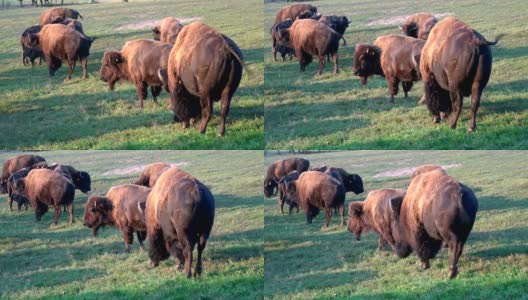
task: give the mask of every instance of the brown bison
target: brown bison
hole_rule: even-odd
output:
[[[430,33],[432,29],[436,24],[438,22],[436,18],[432,14],[428,13],[418,13],[409,16],[401,27],[402,32],[406,35],[412,37],[424,40],[427,40]]]
[[[15,199],[14,200],[12,196],[15,189],[15,185],[16,181],[27,176],[32,169],[31,167],[27,168],[23,168],[14,173],[8,178],[7,183],[8,202],[10,210],[11,212],[12,210],[12,203]],[[16,199],[17,205],[17,211],[20,211],[21,206],[24,205],[26,210],[28,209],[29,205],[29,200],[25,198],[18,198]]]
[[[159,25],[155,26],[152,30],[153,32],[153,36],[154,40],[159,41],[166,43],[174,44],[180,31],[182,30],[183,26],[176,18],[172,17],[167,17],[162,20]]]
[[[278,11],[276,15],[275,24],[277,24],[289,18],[293,20],[309,18],[317,14],[317,7],[307,4],[294,4],[296,5],[287,6],[282,8]]]
[[[492,54],[489,46],[497,43],[501,36],[497,37],[494,42],[489,42],[479,33],[454,17],[448,17],[438,23],[432,30],[423,48],[420,64],[421,75],[424,82],[425,98],[426,103],[435,123],[440,122],[440,118],[447,118],[452,114],[450,121],[450,127],[455,128],[462,109],[463,97],[471,95],[471,119],[469,123],[469,131],[474,131],[476,127],[476,116],[482,93],[488,82],[492,67]]]
[[[73,202],[75,194],[75,187],[71,181],[65,177],[62,173],[43,168],[44,169],[34,169],[30,171],[28,175],[15,181],[14,186],[14,190],[12,195],[13,199],[19,203],[29,201],[35,212],[36,221],[40,221],[42,216],[47,212],[49,205],[53,205],[55,211],[54,220],[52,225],[56,225],[61,214],[61,205],[67,205],[69,214],[70,223],[74,223],[74,209]]]
[[[31,48],[26,46],[27,44],[28,38],[30,34],[34,34],[40,32],[42,26],[38,25],[34,25],[24,30],[20,37],[20,41],[22,49],[22,57],[23,65],[25,66],[31,63],[31,66],[34,67],[34,62],[38,57],[40,66],[42,61],[44,58],[44,54],[40,47]]]
[[[275,196],[279,191],[279,205],[281,209],[281,213],[283,213],[284,197],[283,189],[279,189],[279,180],[293,171],[297,171],[301,173],[309,170],[310,163],[308,160],[301,158],[288,158],[290,159],[280,160],[275,162],[269,166],[267,172],[266,176],[264,180],[264,193],[266,197],[270,197]]]
[[[201,118],[200,133],[205,133],[207,125],[212,115],[213,102],[221,100],[221,115],[218,136],[223,136],[225,132],[225,124],[231,100],[239,85],[242,76],[243,62],[242,53],[234,41],[212,28],[200,22],[196,22],[184,27],[179,34],[170,54],[167,70],[160,69],[159,74],[167,84],[165,86],[171,97],[171,108],[174,113],[174,122],[181,121],[184,128],[188,128],[192,119]]]
[[[31,168],[35,165],[42,162],[44,163],[46,162],[44,158],[40,156],[36,155],[20,155],[15,157],[8,159],[3,163],[2,170],[2,174],[0,177],[0,190],[1,194],[5,194],[8,192],[7,187],[7,181],[10,176],[16,172],[24,168]]]
[[[411,176],[411,180],[421,174],[432,171],[438,170],[442,172],[447,175],[442,167],[437,165],[431,164],[426,164],[428,165],[423,165],[418,167],[414,169],[412,174]]]
[[[405,98],[408,98],[408,93],[411,89],[414,81],[420,81],[420,56],[422,49],[425,45],[425,41],[400,35],[381,36],[375,40],[374,45],[358,44],[355,49],[354,58],[353,74],[360,77],[361,83],[365,85],[369,76],[376,75],[384,76],[388,86],[390,95],[389,103],[394,103],[394,96],[398,94],[398,87],[401,80]]]
[[[100,76],[101,80],[108,83],[110,90],[113,90],[117,81],[124,80],[132,81],[135,86],[139,101],[138,107],[143,108],[143,102],[147,97],[147,89],[150,85],[150,88],[154,102],[157,103],[157,99],[163,87],[163,83],[158,74],[158,69],[167,69],[168,58],[173,45],[151,40],[135,40],[125,43],[121,51],[106,51],[103,56],[101,63]]]
[[[148,187],[153,187],[156,182],[162,173],[169,169],[171,165],[166,163],[158,162],[159,163],[154,163],[147,166],[145,168],[140,175],[140,176],[136,181],[132,182],[137,185],[140,185]]]
[[[387,243],[393,248],[395,243],[392,234],[391,227],[392,211],[390,205],[391,199],[397,199],[394,201],[402,201],[405,196],[406,191],[399,189],[380,189],[370,192],[364,201],[357,201],[350,203],[349,208],[348,231],[355,234],[356,240],[360,241],[362,233],[366,232],[370,230],[374,231],[379,235],[378,250],[382,250]]]
[[[325,59],[327,55],[332,57],[334,68],[334,74],[338,73],[338,56],[339,40],[343,37],[327,25],[312,19],[299,19],[294,22],[290,28],[280,30],[280,35],[279,42],[285,45],[291,45],[295,52],[300,64],[300,71],[304,72],[306,67],[312,60],[315,54],[319,59],[319,67],[316,74],[319,75],[321,74],[325,64]]]
[[[179,259],[180,267],[184,264],[184,271],[187,277],[191,278],[191,268],[193,257],[193,251],[196,244],[198,249],[197,261],[194,272],[194,276],[200,276],[202,272],[202,254],[214,222],[215,208],[215,202],[213,196],[207,187],[191,175],[177,168],[170,168],[161,175],[148,197],[145,213],[147,230],[147,236],[149,243],[149,256],[153,266],[157,266],[161,260],[166,260],[171,254]]]
[[[144,215],[140,208],[142,204],[144,205],[151,190],[150,188],[132,184],[125,184],[123,185],[115,186],[109,189],[105,196],[91,196],[85,204],[84,222],[84,226],[91,228],[94,236],[96,236],[99,228],[107,225],[116,227],[121,231],[123,239],[125,243],[125,252],[130,252],[130,246],[133,242],[133,235],[135,231],[141,248],[143,248],[143,242],[146,237],[146,227]]]
[[[76,64],[77,59],[81,61],[83,70],[83,79],[87,78],[87,60],[91,45],[95,38],[88,38],[71,27],[61,24],[48,24],[42,28],[40,32],[36,34],[30,34],[28,46],[32,48],[40,47],[45,55],[45,59],[49,68],[49,76],[52,77],[61,66],[64,59],[68,62],[69,67],[67,76],[65,80],[70,80]]]
[[[311,224],[313,219],[319,212],[320,208],[324,208],[326,212],[326,216],[325,227],[328,227],[332,214],[332,208],[339,208],[339,212],[341,217],[341,225],[344,226],[344,204],[346,191],[343,185],[336,179],[324,173],[316,171],[306,171],[301,174],[297,180],[290,181],[285,183],[286,188],[286,192],[285,196],[288,201],[298,203],[301,208],[305,211],[306,215],[307,223]]]
[[[293,200],[296,200],[294,199],[288,199],[284,196],[286,193],[286,184],[291,181],[297,180],[298,179],[300,175],[299,171],[293,171],[288,174],[280,179],[278,182],[279,200],[279,204],[281,212],[282,213],[284,213],[283,210],[284,203],[287,203],[289,207],[288,214],[290,214],[291,215],[293,208],[296,208],[298,214],[299,210],[299,204]]]
[[[54,164],[50,166],[49,165],[48,169],[53,170],[60,172],[65,176],[70,179],[77,189],[84,193],[88,193],[91,189],[91,178],[88,172],[82,171],[78,171],[73,167],[68,165]]]
[[[326,15],[324,15],[319,18],[318,17],[318,21],[327,25],[333,29],[335,31],[342,36],[343,36],[350,23],[351,23],[346,16]],[[343,45],[346,45],[346,42],[343,38]]]
[[[59,7],[57,8],[52,8],[45,11],[41,13],[40,18],[39,24],[42,26],[56,22],[57,19],[64,19],[69,18],[74,19],[83,18],[81,14],[75,10],[69,8],[65,8]]]
[[[293,54],[293,50],[290,43],[279,42],[281,38],[280,33],[281,35],[281,30],[290,28],[293,23],[293,19],[287,19],[283,21],[272,26],[271,30],[272,42],[272,52],[274,61],[276,61],[276,55],[278,51],[281,54],[282,60],[284,63],[286,54],[288,54],[291,61]]]
[[[414,250],[425,269],[429,268],[429,260],[435,257],[444,241],[449,247],[449,262],[450,278],[456,277],[458,270],[458,261],[463,251],[463,247],[475,221],[478,205],[478,201],[471,189],[439,170],[435,170],[418,175],[412,179],[403,201],[391,199],[390,203],[393,214],[391,229],[395,243],[396,254],[400,257],[406,257]]]

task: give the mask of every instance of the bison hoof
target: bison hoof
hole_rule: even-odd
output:
[[[422,265],[422,269],[423,269],[425,270],[430,268],[430,266],[429,262],[423,262]]]
[[[153,267],[157,267],[159,264],[159,262],[157,262],[151,261],[150,265]]]
[[[455,264],[455,266],[450,266],[450,274],[449,278],[452,279],[457,277],[458,272],[458,268]]]

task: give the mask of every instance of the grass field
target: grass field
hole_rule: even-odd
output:
[[[71,81],[63,84],[67,68],[63,66],[52,79],[48,80],[47,66],[43,65],[32,69],[22,65],[19,35],[24,29],[38,22],[39,14],[47,8],[16,8],[0,11],[0,93],[2,97],[0,104],[0,149],[223,149],[262,149],[264,124],[263,114],[263,84],[264,80],[263,49],[263,1],[250,0],[220,1],[183,1],[146,1],[123,3],[80,4],[72,6],[84,16],[83,23],[86,35],[98,37],[92,47],[88,65],[89,79],[81,80],[81,68],[78,64]],[[180,125],[171,123],[173,114],[168,107],[169,97],[165,91],[161,93],[160,105],[156,106],[151,100],[150,92],[143,111],[137,107],[137,97],[134,85],[128,82],[119,84],[114,92],[109,91],[107,84],[99,79],[100,61],[105,50],[119,50],[127,40],[152,38],[151,26],[142,25],[169,16],[186,19],[197,18],[231,37],[241,48],[250,74],[244,74],[240,86],[233,99],[226,126],[227,133],[224,138],[216,138],[220,108],[216,102],[212,118],[205,135],[199,134],[197,128],[183,130]]]
[[[4,194],[0,198],[0,299],[47,299],[51,298],[82,299],[233,299],[243,298],[258,299],[263,297],[263,209],[261,181],[263,171],[261,151],[116,151],[60,151],[39,153],[50,162],[54,161],[72,165],[91,174],[92,180],[92,194],[104,194],[112,186],[130,182],[140,174],[129,171],[133,167],[158,161],[181,163],[180,168],[193,174],[211,189],[216,201],[215,223],[204,254],[204,270],[202,278],[188,280],[177,269],[173,258],[163,262],[156,268],[150,267],[147,251],[140,251],[136,238],[129,255],[124,253],[124,245],[119,230],[109,227],[100,231],[97,238],[92,237],[90,229],[83,227],[84,203],[88,196],[76,191],[75,206],[76,223],[70,226],[67,216],[63,214],[57,227],[47,228],[54,216],[49,212],[44,215],[41,222],[35,223],[33,211],[10,212]],[[16,154],[12,152],[2,152],[0,156],[0,162]]]
[[[353,235],[344,227],[338,226],[338,218],[333,218],[328,229],[321,229],[325,218],[319,214],[311,225],[306,225],[304,214],[280,215],[276,199],[265,200],[265,299],[328,299],[332,298],[383,299],[528,299],[528,179],[525,174],[528,167],[528,156],[526,152],[504,151],[355,151],[311,154],[302,155],[314,166],[325,164],[343,167],[350,172],[359,173],[363,178],[366,192],[360,195],[347,195],[347,205],[352,201],[363,200],[369,191],[381,188],[406,188],[411,176],[389,177],[374,176],[382,172],[391,172],[428,163],[451,165],[447,172],[471,188],[479,198],[479,209],[474,227],[465,246],[459,264],[461,274],[454,280],[447,279],[448,275],[447,249],[442,249],[429,270],[422,271],[415,254],[403,260],[392,256],[388,246],[382,253],[377,251],[377,235],[371,232],[363,235],[361,241],[356,241]],[[289,156],[272,154],[265,157],[266,165]]]
[[[314,78],[318,63],[310,64],[305,73],[300,73],[298,62],[295,58],[292,62],[272,62],[270,30],[276,14],[285,2],[265,3],[264,11],[266,36],[265,59],[265,137],[267,149],[411,149],[526,149],[528,145],[528,20],[527,14],[528,2],[523,0],[508,1],[501,5],[490,5],[488,1],[471,0],[457,1],[414,0],[386,1],[330,0],[311,2],[323,14],[346,15],[352,22],[344,34],[349,46],[339,48],[340,72],[337,76],[332,75],[332,64],[327,64],[322,76]],[[437,14],[453,14],[477,30],[490,40],[500,33],[507,34],[493,49],[493,69],[490,81],[484,92],[477,118],[477,132],[471,134],[466,131],[470,115],[470,101],[466,97],[457,130],[450,130],[446,124],[434,125],[427,107],[416,105],[423,92],[422,84],[417,81],[408,99],[404,99],[401,88],[394,105],[388,104],[388,92],[385,80],[379,76],[375,77],[364,87],[351,71],[354,47],[358,43],[372,43],[377,36],[399,33],[397,17],[419,12],[429,12]]]

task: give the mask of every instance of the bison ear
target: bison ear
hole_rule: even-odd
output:
[[[160,33],[159,29],[156,25],[156,27],[152,28],[152,32],[156,33],[156,34]]]
[[[109,59],[111,64],[116,64],[116,65],[124,62],[125,61],[122,55],[118,52],[114,52],[109,55]]]
[[[394,198],[390,199],[389,204],[392,212],[392,216],[394,220],[398,220],[399,218],[403,198],[397,197],[399,198]]]

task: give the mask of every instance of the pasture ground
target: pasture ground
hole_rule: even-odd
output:
[[[346,15],[352,22],[344,34],[349,46],[339,48],[340,74],[332,76],[332,63],[327,63],[322,76],[313,78],[319,62],[309,64],[305,73],[300,73],[298,61],[294,58],[292,62],[273,62],[269,30],[273,24],[276,12],[286,4],[282,2],[268,2],[264,5],[265,31],[265,137],[267,149],[346,149],[350,150],[397,149],[413,150],[418,149],[526,149],[528,141],[528,27],[528,1],[514,0],[492,5],[486,1],[465,0],[461,1],[410,0],[392,1],[329,0],[309,2],[317,7],[320,14]],[[470,114],[470,101],[466,96],[463,110],[456,130],[452,130],[444,123],[434,125],[426,105],[416,105],[423,92],[422,82],[416,82],[408,98],[404,100],[402,88],[393,105],[388,104],[388,92],[385,80],[379,76],[371,78],[366,86],[362,86],[358,78],[353,75],[351,70],[355,44],[360,43],[372,43],[378,36],[401,33],[398,28],[405,16],[419,12],[429,12],[437,14],[453,14],[491,40],[501,32],[507,35],[493,48],[493,69],[489,84],[484,91],[477,117],[477,131],[473,133],[466,132]]]
[[[265,200],[265,230],[264,234],[265,278],[264,298],[269,299],[439,299],[526,299],[528,292],[528,204],[527,152],[520,151],[345,151],[297,155],[310,160],[312,167],[321,165],[338,166],[362,176],[366,192],[359,195],[347,194],[347,216],[349,202],[365,199],[369,191],[382,188],[406,188],[410,178],[409,168],[428,163],[434,163],[449,166],[447,173],[470,187],[476,194],[479,201],[479,208],[476,221],[459,262],[460,272],[455,280],[448,280],[448,250],[443,248],[432,262],[430,270],[422,270],[415,254],[405,259],[395,257],[388,246],[382,251],[377,251],[378,235],[371,232],[363,235],[361,241],[356,241],[354,236],[338,223],[339,217],[333,216],[329,228],[321,229],[324,223],[324,216],[319,214],[311,225],[305,225],[305,214],[281,215],[275,197]],[[285,159],[291,155],[277,155],[270,150],[264,159],[266,166],[279,159]],[[381,177],[398,174],[403,175],[399,177]]]
[[[0,196],[0,292],[1,299],[47,299],[54,298],[77,299],[234,299],[238,298],[257,299],[262,298],[263,288],[263,209],[261,181],[263,170],[263,151],[116,151],[59,151],[38,153],[46,158],[48,162],[61,162],[89,172],[92,178],[92,191],[88,195],[105,194],[111,186],[132,182],[139,174],[134,167],[159,161],[179,163],[181,168],[197,177],[211,189],[216,201],[216,215],[213,230],[204,253],[204,270],[202,278],[188,280],[176,268],[175,260],[171,258],[156,268],[150,267],[147,251],[141,251],[136,239],[132,245],[130,254],[124,253],[124,245],[119,230],[110,227],[100,230],[97,238],[93,237],[90,229],[83,227],[84,204],[89,196],[76,191],[75,206],[76,224],[69,225],[67,214],[62,215],[57,226],[49,228],[54,216],[49,212],[44,215],[41,222],[34,222],[34,211],[10,212],[5,195]],[[0,156],[0,162],[17,154],[13,152],[2,152]]]
[[[33,68],[22,66],[19,35],[28,27],[38,23],[40,13],[48,8],[14,8],[0,11],[0,93],[2,97],[0,104],[0,149],[162,149],[263,149],[263,83],[264,77],[263,54],[263,1],[250,0],[220,1],[179,1],[140,1],[71,5],[83,15],[84,30],[86,34],[98,38],[92,46],[88,64],[89,78],[82,81],[80,63],[76,68],[71,81],[64,83],[67,67],[63,66],[50,81],[46,64]],[[152,38],[152,23],[169,15],[186,20],[200,20],[229,36],[239,45],[251,74],[244,74],[240,86],[233,99],[226,126],[227,132],[225,138],[216,138],[220,112],[219,102],[215,104],[206,135],[199,134],[196,127],[185,130],[178,124],[172,124],[172,112],[169,108],[169,97],[165,90],[161,93],[158,106],[152,102],[150,92],[143,111],[137,107],[137,97],[134,85],[125,81],[117,85],[115,91],[109,91],[107,84],[99,79],[99,71],[104,50],[120,50],[126,41]]]

